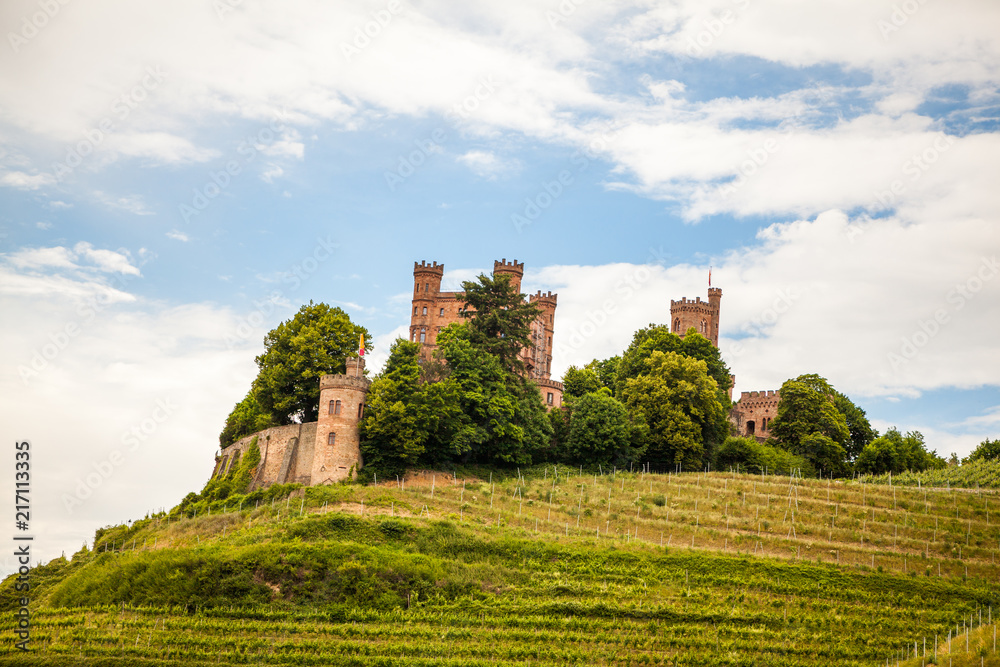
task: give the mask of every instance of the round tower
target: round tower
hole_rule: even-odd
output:
[[[524,351],[524,359],[530,368],[529,378],[540,379],[548,380],[550,377],[552,357],[554,328],[554,315],[557,304],[557,295],[551,292],[543,293],[539,290],[536,294],[528,296],[528,301],[540,309],[540,316],[531,324],[531,335],[532,345]]]
[[[712,324],[709,337],[715,347],[718,347],[719,329],[722,290],[720,288],[708,287],[708,298],[712,315]]]
[[[516,259],[508,263],[505,258],[494,262],[493,276],[495,277],[502,274],[510,276],[510,284],[513,286],[516,293],[520,293],[524,264],[518,263]]]
[[[324,375],[320,381],[320,406],[311,473],[311,485],[334,483],[356,474],[363,464],[360,449],[359,424],[364,412],[365,403],[370,381],[364,377],[364,359],[357,357],[347,358],[346,374]]]

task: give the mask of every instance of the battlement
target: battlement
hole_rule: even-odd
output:
[[[414,261],[414,273],[434,273],[439,275],[443,275],[444,269],[444,264],[439,264],[435,261],[431,263],[424,261],[419,262]]]
[[[555,305],[557,302],[557,294],[553,294],[550,290],[546,293],[542,293],[540,289],[533,295],[528,295],[529,302],[535,302],[537,301],[541,303]]]
[[[523,276],[524,263],[518,263],[516,259],[509,262],[504,258],[499,261],[494,261],[494,274],[499,270],[502,273],[516,273]]]
[[[709,287],[708,290],[708,294],[710,298],[714,296],[718,297],[722,297],[722,289],[715,287]]]
[[[780,390],[767,390],[765,391],[742,391],[740,400],[750,398],[771,398],[780,399]]]
[[[564,387],[563,383],[554,380],[546,379],[535,379],[531,381],[537,386],[548,388],[555,389],[561,392],[563,391]]]
[[[692,300],[685,297],[680,300],[671,300],[671,310],[678,310],[707,311],[713,309],[713,304],[706,301],[702,301],[699,296]]]
[[[352,389],[362,391],[367,391],[371,381],[362,376],[356,376],[341,374],[333,374],[329,375],[323,375],[320,380],[320,390],[335,388],[343,389]]]

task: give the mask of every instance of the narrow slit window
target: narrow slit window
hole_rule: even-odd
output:
[[[440,308],[439,315],[441,317],[445,316],[444,315],[444,308]]]
[[[360,403],[358,407],[358,419],[361,419],[363,415],[364,404]]]
[[[335,401],[330,399],[328,407],[328,414],[334,414],[335,406]]]

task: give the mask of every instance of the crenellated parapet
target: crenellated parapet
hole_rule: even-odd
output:
[[[439,275],[443,275],[444,269],[444,264],[438,264],[435,260],[433,263],[425,261],[418,262],[414,261],[414,273],[431,273]]]

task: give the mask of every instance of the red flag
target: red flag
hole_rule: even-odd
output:
[[[363,334],[359,334],[359,349],[358,351],[359,357],[363,357],[365,353],[365,347]]]

